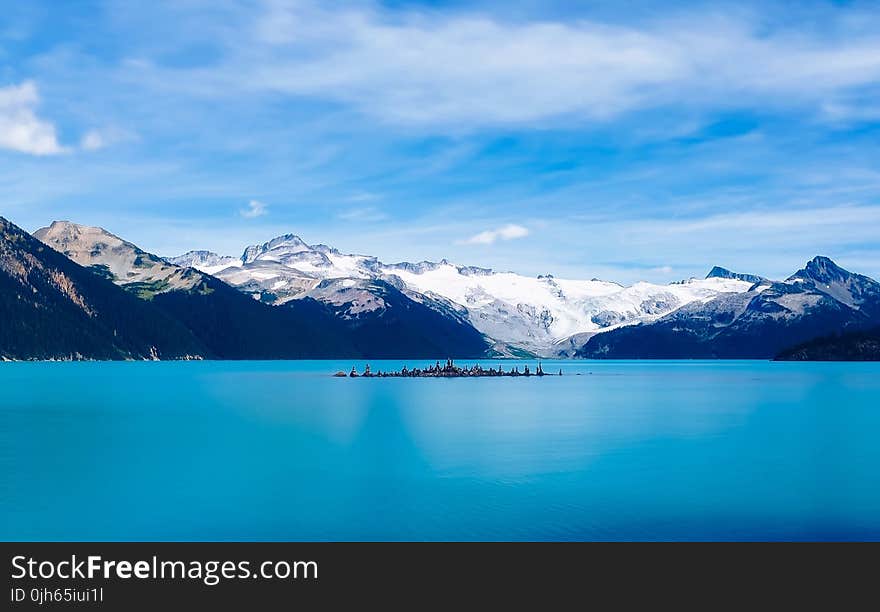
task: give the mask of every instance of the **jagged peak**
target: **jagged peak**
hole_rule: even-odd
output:
[[[259,248],[268,249],[289,244],[300,246],[301,245],[308,246],[300,236],[292,233],[287,233],[275,237],[261,244],[250,245],[248,248]]]
[[[282,246],[308,246],[302,238],[295,234],[289,233],[274,238],[260,246],[271,248],[276,248]]]
[[[325,254],[340,254],[339,250],[322,243],[318,243],[320,244],[310,245],[310,248],[315,251]]]
[[[185,267],[214,266],[237,261],[237,258],[226,255],[220,255],[212,251],[206,250],[191,250],[181,255],[162,258],[169,264]]]
[[[727,278],[734,273],[726,268],[717,265],[712,267],[712,268],[706,276],[706,278]]]
[[[416,273],[420,273],[426,271],[435,270],[440,264],[430,261],[424,260],[419,262],[415,262],[404,261],[386,265],[390,269],[398,269],[410,271]]]
[[[759,283],[767,280],[758,275],[741,273],[734,272],[726,268],[715,265],[710,271],[705,278],[718,278],[740,280],[753,283]]]
[[[309,245],[300,237],[295,234],[289,233],[281,235],[261,244],[248,246],[245,250],[241,257],[241,261],[246,264],[252,262],[262,254],[272,250],[284,247],[294,247],[304,249],[310,249]]]
[[[302,238],[299,235],[291,233],[287,233],[280,236],[276,237],[276,239],[281,239],[286,240],[303,242]]]
[[[800,270],[790,277],[788,280],[810,280],[824,284],[829,284],[836,281],[845,281],[854,275],[836,264],[833,260],[826,256],[817,256],[812,259]]]
[[[416,274],[421,274],[432,271],[444,266],[450,266],[455,268],[459,274],[466,276],[473,276],[490,275],[494,273],[493,269],[474,266],[464,266],[453,263],[444,258],[437,262],[424,260],[416,263],[408,262],[402,262],[385,265],[385,268],[392,270],[404,270]]]
[[[207,250],[191,250],[184,253],[174,258],[197,256],[204,257],[224,257],[215,252]]]

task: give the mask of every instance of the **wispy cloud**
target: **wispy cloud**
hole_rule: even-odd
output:
[[[245,0],[132,3],[72,3],[70,18],[90,23],[90,32],[57,28],[50,0],[36,0],[28,28],[14,26],[18,42],[0,48],[7,81],[0,81],[0,190],[16,221],[35,228],[52,218],[71,217],[100,225],[127,212],[133,239],[141,232],[164,241],[168,217],[181,221],[181,244],[192,226],[210,223],[217,235],[244,242],[271,237],[268,220],[281,231],[308,231],[317,240],[393,259],[446,258],[503,269],[633,280],[645,275],[693,275],[710,263],[768,275],[783,274],[817,252],[849,258],[850,267],[877,275],[880,178],[876,149],[880,112],[880,13],[861,3],[685,2],[661,12],[651,3],[518,3],[515,11],[494,0],[469,3],[408,3],[359,0],[327,4],[311,0]],[[530,238],[507,244],[496,220],[514,220],[531,231]],[[106,149],[118,142],[112,128],[139,135],[105,155],[73,154]],[[298,206],[245,205],[252,193],[265,202],[297,202]]]
[[[364,207],[360,208],[356,208],[345,211],[337,215],[342,220],[353,222],[375,222],[382,221],[388,218],[388,215],[382,211],[374,207]]]
[[[40,101],[38,90],[34,82],[26,81],[20,84],[0,88],[0,148],[36,155],[51,155],[63,153],[67,150],[58,141],[55,127],[52,123],[37,116],[36,109]]]
[[[250,200],[246,208],[240,210],[240,215],[245,218],[257,218],[266,215],[268,211],[268,205],[258,200]]]
[[[578,256],[582,266],[590,268],[603,261],[612,269],[609,273],[614,280],[635,281],[641,276],[632,272],[668,275],[673,271],[680,271],[684,276],[705,274],[712,265],[720,265],[739,272],[755,273],[774,278],[784,278],[817,254],[829,255],[854,271],[876,275],[872,266],[877,260],[876,236],[880,221],[880,206],[842,205],[811,208],[783,208],[712,214],[689,218],[669,218],[573,217],[550,227],[561,253],[573,253],[579,243],[584,246]],[[622,254],[621,245],[626,245],[626,260],[610,261],[608,254]],[[652,263],[659,253],[669,262],[661,268]],[[634,267],[632,262],[648,262]],[[584,236],[589,236],[589,242],[584,244]]]
[[[673,241],[684,236],[704,235],[709,240],[713,235],[740,236],[774,235],[781,241],[792,239],[802,239],[805,235],[815,239],[830,229],[847,230],[852,239],[858,240],[871,233],[875,232],[880,225],[880,206],[840,206],[803,209],[760,210],[717,214],[695,219],[644,220],[628,224],[622,223],[619,227],[626,227],[630,236],[645,239],[663,234],[677,236]],[[794,234],[791,238],[785,234]]]
[[[360,191],[345,198],[346,202],[357,203],[371,202],[381,200],[382,196],[379,194],[367,191]]]
[[[345,104],[386,122],[415,125],[466,126],[529,123],[564,117],[585,121],[604,121],[635,110],[683,104],[695,108],[813,107],[819,113],[822,105],[875,85],[880,77],[880,18],[869,14],[830,20],[826,28],[796,28],[744,11],[722,14],[698,11],[624,24],[590,19],[511,21],[483,13],[405,11],[394,15],[369,3],[329,8],[320,3],[298,0],[274,0],[251,24],[226,41],[226,61],[208,69],[202,68],[176,81],[196,92],[224,95],[230,92],[265,92],[330,100]],[[161,79],[156,66],[146,66],[146,73]]]
[[[515,224],[508,224],[494,230],[487,230],[474,235],[463,241],[463,244],[482,245],[490,245],[499,240],[505,241],[522,238],[529,235],[529,231],[526,227]]]

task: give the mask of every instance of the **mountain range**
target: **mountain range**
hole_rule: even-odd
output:
[[[880,283],[844,270],[826,257],[816,257],[789,278],[779,281],[714,266],[706,277],[661,285],[641,282],[627,287],[610,281],[563,279],[548,274],[535,277],[448,262],[385,263],[370,255],[347,254],[324,244],[309,244],[292,233],[244,249],[240,258],[199,250],[164,259],[102,229],[59,220],[31,235],[2,219],[0,242],[0,305],[5,323],[0,332],[0,357],[11,359],[229,359],[531,356],[606,358],[771,358],[818,339],[844,337],[880,326]],[[795,358],[829,354],[832,348],[810,352],[802,348]]]
[[[771,358],[790,347],[827,334],[867,329],[880,323],[880,284],[868,277],[848,272],[826,257],[815,257],[803,268],[784,281],[759,280],[745,292],[720,295],[708,300],[691,303],[652,322],[614,330],[592,338],[577,352],[577,356],[592,358]]]
[[[349,305],[348,312],[342,312],[340,305],[306,297],[289,303],[274,305],[258,300],[207,273],[170,263],[102,229],[65,222],[56,222],[35,232],[34,236],[74,262],[107,278],[125,292],[135,295],[188,328],[207,348],[206,357],[225,359],[259,359],[357,357],[433,357],[446,354],[467,357],[482,356],[488,347],[483,337],[460,319],[442,314],[411,299],[393,286],[377,282],[371,286],[375,300],[382,300],[382,308],[363,309],[370,316],[360,316],[358,305]]]
[[[313,299],[332,305],[345,316],[371,312],[383,308],[383,297],[376,292],[377,284],[394,286],[413,299],[446,316],[461,319],[485,336],[498,354],[516,353],[555,356],[571,353],[572,346],[594,334],[639,322],[652,321],[691,302],[709,299],[725,293],[745,292],[754,282],[729,273],[664,285],[640,283],[627,287],[609,281],[559,279],[549,274],[535,277],[454,264],[448,261],[386,264],[371,256],[348,254],[322,244],[310,245],[291,233],[261,244],[247,247],[240,259],[198,250],[167,260],[174,264],[193,267],[218,278],[261,301],[275,305],[289,304],[302,299]]]

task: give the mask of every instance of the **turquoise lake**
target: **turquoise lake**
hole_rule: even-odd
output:
[[[335,379],[332,372],[351,369],[353,362],[0,363],[0,540],[749,540],[880,539],[880,363],[667,362],[543,362],[547,371],[565,370],[562,377],[488,379]],[[404,361],[371,362],[373,369],[400,368]],[[425,365],[424,360],[408,360],[409,367]]]

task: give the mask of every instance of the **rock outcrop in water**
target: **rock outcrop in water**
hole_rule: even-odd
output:
[[[534,371],[530,369],[528,365],[524,366],[522,372],[517,365],[506,371],[502,368],[485,368],[478,364],[468,367],[456,366],[452,359],[447,359],[445,365],[441,365],[439,361],[425,368],[414,368],[410,370],[405,365],[401,370],[388,372],[380,371],[373,372],[368,364],[360,375],[354,365],[348,375],[341,371],[336,373],[334,377],[369,378],[401,377],[420,378],[448,378],[471,377],[526,377],[535,376],[542,377],[548,375],[543,369],[542,365],[539,361]],[[562,376],[561,368],[557,375]]]

